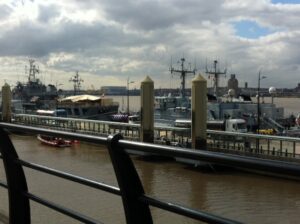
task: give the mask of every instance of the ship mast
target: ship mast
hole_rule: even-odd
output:
[[[75,76],[71,77],[72,78],[68,81],[73,82],[74,88],[74,95],[77,95],[80,91],[81,84],[83,81],[79,76],[79,74],[77,70]]]
[[[207,65],[206,68],[206,74],[209,74],[209,79],[211,76],[212,75],[213,80],[214,94],[216,97],[219,96],[218,91],[219,83],[219,79],[220,75],[226,75],[227,69],[225,68],[223,72],[221,72],[217,65],[218,63],[218,61],[216,60],[214,60],[213,70],[208,70]]]
[[[195,76],[196,68],[192,69],[194,70],[189,70],[185,68],[184,64],[185,62],[185,58],[181,58],[181,68],[179,69],[174,69],[171,64],[170,70],[171,74],[175,73],[179,73],[181,81],[181,97],[184,98],[185,98],[185,83],[186,75],[189,74],[194,74]]]
[[[33,59],[29,59],[30,66],[29,71],[28,82],[36,82],[36,79],[35,74],[40,72],[39,71],[39,70],[34,63],[35,61]]]

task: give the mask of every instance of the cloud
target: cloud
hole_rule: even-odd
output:
[[[0,39],[0,54],[3,56],[16,56],[21,55],[23,56],[28,55],[36,57],[41,57],[54,52],[72,52],[83,51],[89,49],[98,48],[96,49],[106,48],[111,46],[133,45],[135,44],[136,35],[126,34],[126,38],[122,30],[116,29],[113,27],[108,27],[98,23],[92,25],[88,25],[79,23],[75,23],[71,21],[63,21],[60,25],[50,26],[47,24],[43,25],[37,24],[30,21],[24,21],[18,26],[4,33]]]
[[[37,20],[44,23],[48,23],[51,19],[53,19],[59,16],[60,15],[59,8],[58,6],[52,5],[47,5],[49,6],[43,5],[39,5],[39,14]]]
[[[177,0],[152,1],[148,0],[109,0],[98,1],[94,0],[81,1],[77,0],[55,1],[48,1],[24,1],[24,5],[20,4],[0,5],[0,57],[3,67],[7,66],[4,76],[9,76],[13,72],[8,68],[10,60],[13,66],[23,60],[22,71],[28,57],[34,57],[40,63],[45,66],[45,71],[60,74],[66,81],[64,88],[71,87],[67,80],[77,70],[93,83],[94,77],[111,77],[109,85],[124,83],[129,76],[133,80],[141,80],[148,74],[156,82],[156,86],[178,88],[179,84],[178,77],[171,87],[169,80],[171,76],[168,70],[171,57],[176,61],[184,55],[192,64],[196,63],[200,73],[204,73],[206,62],[211,63],[214,59],[218,59],[223,67],[227,66],[229,73],[236,73],[238,78],[248,82],[250,86],[256,86],[258,68],[263,67],[270,77],[262,83],[266,85],[273,83],[277,80],[282,80],[280,85],[293,87],[299,75],[300,54],[298,52],[300,27],[299,23],[300,11],[299,5],[292,5],[274,4],[269,0],[231,0],[226,1],[216,0],[212,1],[196,0],[181,1]],[[259,26],[266,28],[271,31],[252,40],[249,36],[239,37],[234,24],[244,20],[253,21]],[[288,74],[288,78],[283,79],[281,74]]]
[[[6,19],[10,14],[11,13],[11,9],[6,5],[2,4],[0,4],[0,19],[3,20],[1,19]]]

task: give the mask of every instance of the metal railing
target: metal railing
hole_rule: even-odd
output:
[[[298,161],[300,158],[300,154],[296,150],[298,146],[300,152],[300,138],[281,136],[263,135],[251,134],[247,133],[229,132],[211,130],[207,130],[208,138],[208,146],[210,150],[214,150],[226,152],[231,152],[237,154],[251,155],[276,159],[287,160],[293,160]],[[140,135],[140,125],[105,121],[81,119],[75,119],[24,114],[23,114],[14,114],[14,123],[29,125],[40,127],[51,127],[51,129],[55,129],[107,137],[109,134],[120,133],[127,139],[139,141]],[[179,146],[189,147],[191,142],[190,136],[191,132],[190,128],[185,128],[162,126],[154,126],[154,133],[155,141],[164,144],[169,142]]]
[[[228,132],[208,130],[208,146],[211,150],[227,152],[251,156],[256,156],[264,158],[275,159],[287,161],[300,162],[300,138],[281,136],[266,135],[262,135],[246,133],[242,133]]]
[[[122,138],[121,134],[117,134],[113,136],[103,137],[53,130],[6,123],[0,123],[0,149],[5,169],[7,183],[0,182],[0,186],[8,188],[9,202],[9,219],[11,224],[30,223],[30,209],[29,200],[32,200],[84,223],[99,223],[99,221],[42,198],[29,192],[27,186],[26,178],[24,174],[23,167],[29,168],[65,179],[113,194],[121,196],[125,213],[127,223],[153,223],[151,213],[149,206],[155,207],[191,218],[209,223],[239,223],[236,221],[224,218],[202,211],[197,210],[175,203],[164,201],[145,195],[143,186],[131,158],[129,154],[132,150],[160,155],[189,159],[223,165],[263,171],[273,173],[287,177],[300,178],[300,167],[294,164],[248,157],[228,155],[221,153],[217,153],[204,150],[196,150],[186,149],[129,141]],[[6,131],[4,130],[27,132],[38,134],[49,135],[99,144],[103,144],[107,146],[119,187],[111,186],[104,183],[97,182],[81,177],[37,164],[25,161],[19,158],[13,145]]]
[[[52,129],[83,133],[84,134],[95,134],[104,136],[108,136],[109,134],[120,133],[129,138],[139,138],[140,132],[140,125],[136,124],[121,123],[115,122],[95,120],[82,119],[72,118],[56,117],[35,115],[27,114],[14,114],[13,118],[13,122],[16,123],[29,125],[41,127],[51,127]]]
[[[52,129],[83,133],[84,134],[92,134],[100,136],[107,136],[111,134],[117,133],[121,133],[125,138],[133,140],[139,140],[140,136],[140,124],[134,124],[128,123],[116,122],[97,120],[93,120],[72,118],[56,117],[36,115],[26,114],[14,114],[13,119],[13,123],[35,126],[40,127],[51,127]],[[173,141],[176,139],[186,137],[190,134],[190,129],[186,128],[171,127],[165,126],[155,126],[154,130],[156,138],[164,137],[168,138]]]

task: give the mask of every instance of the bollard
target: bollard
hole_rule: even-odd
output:
[[[154,139],[154,84],[150,77],[147,76],[142,82],[141,85],[141,135],[140,137],[142,142],[146,142],[153,143]]]
[[[192,140],[192,148],[197,149],[205,149],[206,147],[206,141],[207,133],[206,135],[207,123],[207,83],[205,79],[199,74],[192,80],[192,124],[191,128],[192,134],[191,132]]]

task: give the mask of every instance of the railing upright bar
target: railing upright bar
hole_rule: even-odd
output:
[[[18,159],[17,153],[8,135],[3,128],[0,128],[0,134],[1,138],[0,145],[0,150],[3,158],[3,162],[5,170],[8,190],[9,206],[9,216],[10,224],[30,224],[31,219],[30,214],[30,210],[29,199],[23,193],[28,191],[27,184],[25,176],[24,171],[21,165],[14,162]]]
[[[122,139],[122,135],[116,133],[116,135],[108,137],[108,149],[112,162],[120,189],[127,223],[130,224],[153,224],[151,213],[148,205],[139,201],[139,198],[144,195],[144,190],[142,184],[132,161],[129,156],[122,147],[119,146],[119,140]]]

